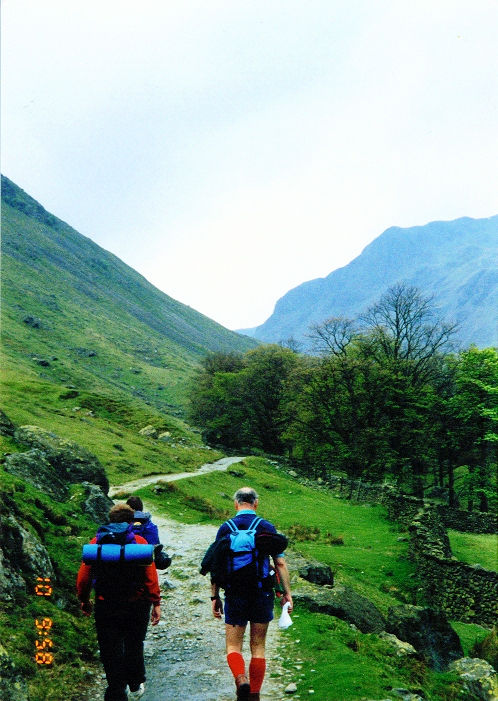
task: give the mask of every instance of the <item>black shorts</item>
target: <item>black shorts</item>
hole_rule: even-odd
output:
[[[266,592],[264,591],[251,592],[250,594],[244,594],[227,591],[225,594],[225,624],[244,626],[249,622],[258,623],[268,623],[273,619],[274,595],[273,591]]]

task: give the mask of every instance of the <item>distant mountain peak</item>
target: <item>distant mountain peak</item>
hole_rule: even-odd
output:
[[[461,344],[474,343],[481,347],[498,344],[498,214],[489,218],[477,219],[464,217],[451,221],[435,221],[425,225],[406,228],[390,227],[374,240],[349,264],[333,271],[325,277],[304,282],[279,299],[271,316],[264,324],[252,330],[251,335],[265,342],[280,342],[290,338],[306,343],[306,335],[311,324],[318,323],[332,316],[356,316],[381,297],[387,288],[397,282],[406,282],[420,289],[423,294],[433,296],[441,315],[450,320],[459,322]]]

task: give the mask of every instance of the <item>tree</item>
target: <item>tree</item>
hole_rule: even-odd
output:
[[[267,345],[256,348],[239,357],[225,354],[216,354],[205,359],[192,387],[190,405],[190,419],[202,428],[205,439],[209,442],[222,444],[230,448],[256,447],[268,452],[280,453],[283,449],[281,434],[283,427],[281,408],[286,380],[293,367],[298,361],[296,354],[277,345]]]
[[[450,409],[455,427],[454,431],[458,447],[459,465],[467,466],[468,474],[464,480],[462,489],[470,499],[478,498],[481,510],[487,510],[489,498],[496,498],[498,431],[498,352],[493,347],[481,350],[473,347],[460,353],[456,367],[455,384],[456,388],[450,404]]]
[[[378,362],[388,362],[409,378],[413,384],[421,385],[427,382],[436,380],[440,376],[442,355],[450,349],[452,337],[458,328],[457,324],[446,323],[439,319],[432,305],[433,298],[422,296],[418,290],[403,283],[398,283],[389,289],[376,304],[370,307],[360,319],[373,342],[368,349]]]

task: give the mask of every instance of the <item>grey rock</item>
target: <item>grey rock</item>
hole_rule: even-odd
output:
[[[0,549],[0,601],[7,602],[11,602],[16,598],[16,594],[26,591],[26,585],[23,579],[15,568],[11,567],[9,562],[5,556],[1,546]]]
[[[139,430],[139,435],[156,439],[158,435],[158,433],[157,429],[153,426],[149,425]]]
[[[23,322],[30,327],[38,329],[42,327],[42,323],[40,319],[36,317],[30,316],[32,315],[28,315],[23,318]]]
[[[328,585],[332,586],[334,582],[333,574],[330,566],[324,564],[317,561],[308,561],[300,567],[298,571],[300,577],[310,582],[320,585]]]
[[[391,691],[396,697],[400,698],[404,701],[423,701],[424,697],[416,693],[413,693],[409,690],[401,688],[395,688]]]
[[[15,431],[15,426],[6,414],[0,409],[0,435],[9,436],[13,436]]]
[[[85,489],[86,496],[82,506],[83,511],[95,522],[99,524],[103,524],[108,522],[108,514],[114,502],[105,494],[100,486],[84,481],[82,484]]]
[[[391,645],[395,649],[397,657],[414,656],[418,654],[415,648],[410,643],[400,640],[394,635],[390,633],[384,631],[379,634],[379,638],[385,641]]]
[[[61,479],[68,482],[81,482],[86,481],[100,485],[107,495],[109,483],[103,467],[95,456],[84,448],[73,442],[59,438],[56,434],[36,426],[25,425],[16,429],[15,434],[16,440],[43,451],[47,459],[54,468]]]
[[[59,476],[57,472],[47,459],[44,452],[34,447],[32,450],[24,453],[15,453],[8,456],[5,460],[4,467],[5,471],[27,481],[34,486],[49,495],[57,501],[61,502],[66,500],[68,496],[68,489],[67,485]]]
[[[295,603],[302,604],[311,611],[332,615],[353,624],[363,633],[379,633],[385,629],[385,619],[377,608],[366,598],[356,593],[352,588],[341,585],[337,585],[332,588],[321,589],[312,593],[301,594],[297,593],[293,598]]]
[[[297,692],[297,685],[293,682],[287,685],[284,691],[285,691],[286,694],[293,694]]]
[[[458,636],[452,628],[443,613],[430,609],[407,605],[391,608],[388,613],[388,619],[386,628],[387,632],[392,633],[401,640],[408,642],[421,654],[425,657],[429,665],[438,671],[445,670],[449,663],[463,656],[463,650]]]
[[[495,669],[486,661],[476,658],[461,658],[451,663],[449,669],[458,673],[460,677],[464,682],[466,690],[476,699],[484,699],[487,701],[497,701],[498,697],[498,678]]]
[[[33,587],[37,576],[49,577],[54,580],[54,570],[48,553],[45,547],[37,537],[27,530],[12,516],[1,516],[0,521],[0,544],[2,551],[2,556],[0,566],[0,582],[3,586],[0,592],[0,600],[7,601],[12,600],[16,590],[26,590],[28,586]]]

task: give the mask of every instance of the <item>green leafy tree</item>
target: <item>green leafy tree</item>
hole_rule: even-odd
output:
[[[456,369],[455,382],[456,386],[455,393],[451,400],[450,409],[454,420],[455,434],[459,452],[460,463],[467,466],[468,473],[461,490],[462,496],[466,496],[477,503],[481,510],[489,510],[489,499],[496,500],[496,480],[498,437],[498,352],[493,347],[481,350],[474,347],[460,353]]]

